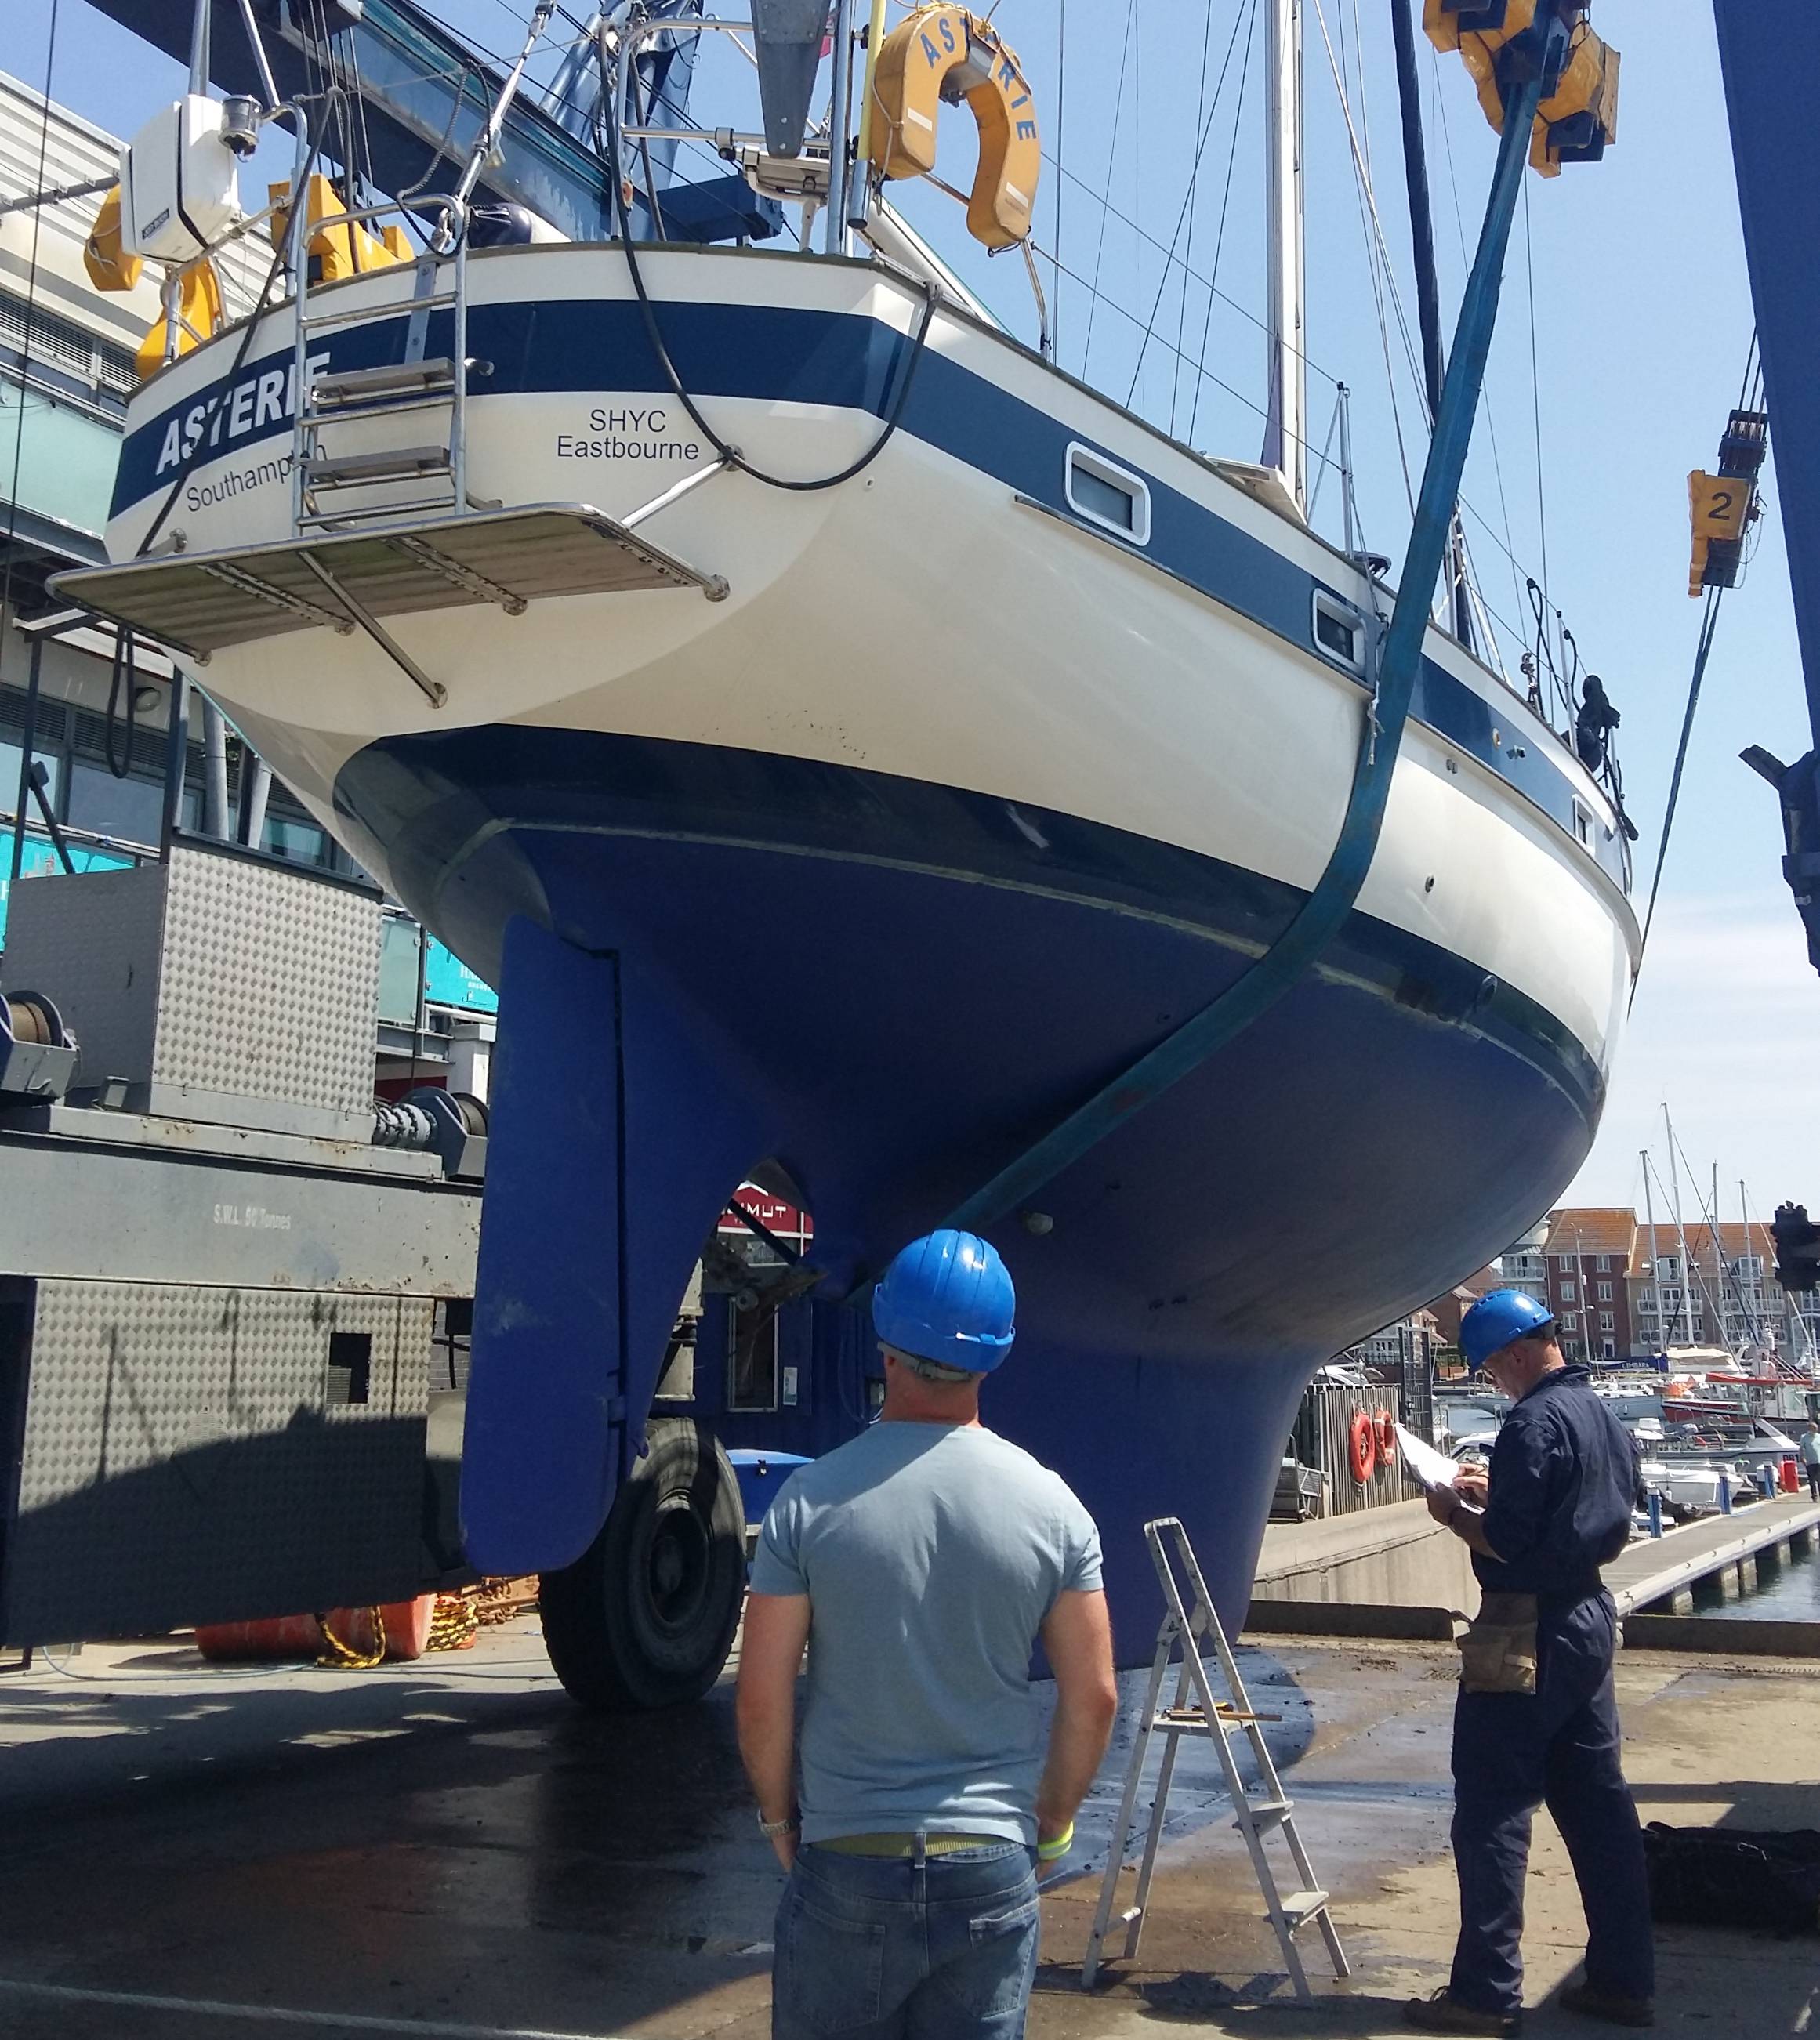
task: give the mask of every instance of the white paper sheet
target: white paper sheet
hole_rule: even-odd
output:
[[[1460,1469],[1457,1463],[1399,1424],[1396,1427],[1396,1435],[1406,1467],[1426,1490],[1452,1486]]]

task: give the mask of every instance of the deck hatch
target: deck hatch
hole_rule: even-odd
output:
[[[665,553],[588,505],[536,505],[491,514],[448,516],[383,530],[367,529],[70,572],[55,578],[61,596],[196,656],[312,626],[361,626],[361,615],[341,613],[337,596],[314,569],[323,567],[367,615],[383,618],[460,606],[501,605],[512,610],[537,598],[694,587],[714,599],[725,593],[725,583]]]

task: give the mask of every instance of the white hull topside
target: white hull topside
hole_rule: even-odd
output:
[[[640,536],[729,584],[724,601],[668,589],[537,600],[520,616],[471,605],[394,618],[387,628],[447,695],[436,710],[369,639],[306,628],[219,652],[197,676],[279,774],[331,828],[337,774],[364,746],[407,733],[507,721],[723,746],[862,767],[1070,814],[1208,855],[1305,890],[1320,876],[1341,824],[1362,733],[1366,691],[1351,675],[1103,535],[1045,512],[996,474],[918,436],[907,422],[859,478],[819,493],[786,493],[732,470],[706,480],[641,526]],[[1609,1071],[1636,957],[1637,924],[1621,886],[1568,829],[1465,747],[1412,720],[1360,909],[1494,974],[1540,1004]],[[470,384],[466,440],[470,495],[512,504],[573,502],[626,516],[714,456],[672,396],[614,387],[613,362],[599,361],[597,388],[487,394],[484,376]],[[1373,592],[1351,563],[1192,455],[1007,341],[944,307],[929,330],[927,348],[1256,541],[1364,611]],[[922,299],[878,265],[731,251],[650,249],[640,258],[657,306],[790,306],[915,331]],[[289,427],[209,452],[187,473],[166,525],[190,554],[290,538]],[[797,478],[836,471],[869,447],[881,428],[869,412],[787,400],[706,396],[699,401],[718,432],[760,466]],[[623,252],[608,246],[500,249],[469,259],[470,318],[490,304],[626,303],[631,295]],[[1578,762],[1498,678],[1434,630],[1426,657],[1489,708],[1494,747],[1552,761],[1596,846],[1612,842],[1610,804]],[[133,400],[128,432],[203,400],[228,373],[240,347],[237,329],[162,372]],[[411,288],[408,268],[336,287],[336,309],[371,300],[375,318],[397,319]],[[110,523],[110,554],[131,558],[169,491],[169,473]],[[250,363],[289,352],[289,307],[272,313],[246,352]],[[257,389],[227,421],[266,422]],[[401,443],[397,420],[373,427],[372,444]]]

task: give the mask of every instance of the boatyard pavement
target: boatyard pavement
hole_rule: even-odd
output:
[[[238,2040],[414,2034],[464,2040],[577,2035],[580,2040],[760,2040],[768,2030],[767,1972],[778,1874],[753,1828],[734,1745],[729,1691],[671,1718],[616,1722],[582,1715],[555,1688],[531,1621],[485,1634],[475,1650],[370,1672],[210,1670],[181,1642],[93,1649],[0,1676],[0,2035],[15,2040]],[[1083,1822],[1087,1861],[1045,1899],[1045,1960],[1029,2023],[1033,2040],[1129,2040],[1167,2034],[1365,2036],[1399,2033],[1401,2000],[1445,1981],[1456,1912],[1446,1840],[1453,1653],[1444,1646],[1270,1637],[1242,1654],[1255,1706],[1280,1718],[1268,1731],[1355,1970],[1344,1985],[1327,1973],[1317,1935],[1304,1935],[1316,2004],[1293,2001],[1205,1747],[1184,1759],[1140,1959],[1084,1996],[1077,1980],[1141,1680],[1127,1678],[1127,1717]],[[1820,1666],[1636,1652],[1620,1661],[1628,1767],[1647,1820],[1750,1828],[1820,1827]],[[1661,1932],[1661,2030],[1708,2035],[1806,2032],[1820,1985],[1820,1939],[1672,1928]],[[1559,1839],[1539,1816],[1527,1934],[1532,2033],[1595,2034],[1554,2004],[1574,1968],[1582,1928]]]

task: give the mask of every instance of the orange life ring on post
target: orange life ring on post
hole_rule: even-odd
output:
[[[884,180],[932,173],[936,154],[936,123],[942,102],[965,100],[978,129],[979,159],[966,211],[968,233],[992,251],[1014,246],[1029,237],[1042,156],[1032,95],[1018,59],[985,19],[952,4],[920,6],[883,39],[871,70],[869,144],[871,165]]]
[[[1349,1425],[1348,1453],[1350,1471],[1354,1482],[1362,1486],[1369,1482],[1375,1467],[1376,1440],[1372,1418],[1362,1410],[1355,1413]]]
[[[1378,1456],[1386,1471],[1395,1459],[1396,1448],[1395,1419],[1389,1409],[1380,1406],[1375,1413],[1374,1427]]]

